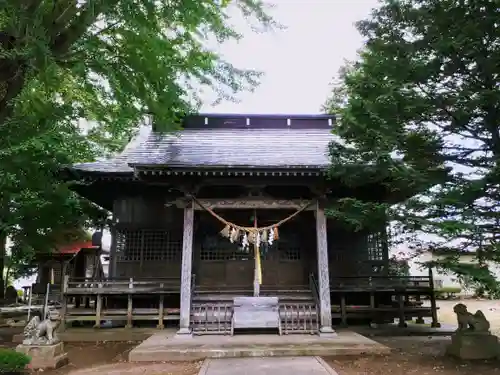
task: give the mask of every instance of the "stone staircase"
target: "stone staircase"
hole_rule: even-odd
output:
[[[231,336],[234,332],[232,325],[233,309],[233,298],[238,297],[250,297],[254,294],[251,286],[245,287],[213,287],[195,286],[193,294],[191,312],[191,326],[195,335],[219,334]],[[286,334],[303,333],[314,334],[318,333],[319,319],[319,312],[313,293],[308,285],[300,285],[283,287],[261,285],[260,297],[279,297],[280,334]]]

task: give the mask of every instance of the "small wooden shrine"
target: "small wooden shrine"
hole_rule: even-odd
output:
[[[234,334],[233,314],[236,300],[246,297],[268,297],[277,302],[280,333],[332,333],[334,325],[359,321],[372,322],[390,321],[398,317],[402,325],[407,319],[431,316],[437,326],[435,303],[429,309],[418,302],[422,296],[433,296],[432,278],[389,277],[386,222],[377,223],[370,229],[355,230],[326,215],[325,211],[333,201],[346,197],[397,203],[416,192],[390,189],[388,181],[369,181],[355,188],[346,186],[342,181],[329,178],[328,145],[336,140],[330,131],[335,122],[334,116],[258,115],[201,115],[186,116],[177,135],[156,132],[154,121],[144,126],[121,154],[111,159],[75,165],[65,169],[65,178],[77,181],[74,190],[112,213],[109,278],[83,284],[68,277],[62,290],[68,298],[83,295],[95,295],[96,304],[83,310],[65,306],[65,321],[92,320],[98,327],[103,320],[122,321],[128,328],[146,321],[156,321],[160,328],[171,321],[179,325],[179,334]]]
[[[103,268],[100,260],[102,253],[101,247],[91,241],[78,241],[56,247],[53,252],[45,254],[38,254],[36,260],[38,264],[37,280],[31,287],[33,294],[42,296],[46,293],[47,287],[50,283],[51,297],[58,300],[61,288],[64,281],[64,275],[67,275],[73,279],[78,279],[85,280],[86,278],[98,280],[103,278]]]

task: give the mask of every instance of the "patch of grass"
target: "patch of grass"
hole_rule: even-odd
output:
[[[30,362],[31,358],[23,353],[16,352],[15,350],[11,349],[4,348],[0,348],[0,373],[19,372],[23,371]]]

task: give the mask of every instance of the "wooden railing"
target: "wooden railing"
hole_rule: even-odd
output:
[[[351,277],[332,277],[330,280],[330,285],[331,291],[370,290],[370,289],[381,290],[412,289],[432,289],[432,279],[428,276],[353,276]]]
[[[180,278],[120,278],[101,280],[78,278],[68,279],[64,286],[64,295],[98,295],[141,294],[156,294],[175,293],[180,291]]]
[[[180,278],[117,278],[102,280],[66,277],[63,286],[63,315],[67,321],[95,321],[95,325],[99,326],[101,321],[106,320],[126,321],[128,327],[132,327],[133,321],[146,320],[157,320],[159,327],[163,327],[164,320],[179,320],[179,308],[175,306],[164,307],[164,302],[180,291]],[[390,316],[398,317],[403,323],[407,317],[424,317],[431,316],[437,324],[436,306],[426,307],[413,303],[407,304],[408,295],[412,295],[419,302],[421,296],[432,295],[433,281],[432,276],[413,276],[409,277],[387,276],[367,276],[365,277],[332,277],[330,284],[332,294],[340,295],[340,305],[332,305],[332,318],[339,318],[345,324],[348,317],[379,317]],[[211,287],[195,286],[196,280],[194,274],[191,281],[193,290],[198,296],[209,294],[226,294],[251,295],[252,290],[251,286],[237,286]],[[314,325],[319,314],[318,286],[313,274],[309,276],[309,286],[313,298],[310,302],[316,305],[299,317],[307,316],[308,330]],[[366,306],[354,306],[347,297],[358,292],[366,292],[370,294],[370,302],[366,301]],[[281,287],[269,286],[271,294],[292,293],[294,286]],[[81,308],[67,305],[73,299],[86,300],[85,307]],[[377,297],[388,293],[397,298],[394,306],[384,298]],[[140,303],[143,294],[152,296],[149,306]],[[293,329],[295,323],[288,319],[289,306],[286,307],[287,312],[284,316],[288,325]],[[197,317],[206,312],[193,309],[190,314]],[[267,288],[263,286],[261,291],[265,292]],[[115,300],[121,302],[116,305]],[[311,320],[312,315],[316,316]]]
[[[126,322],[126,327],[132,327],[134,321],[150,320],[158,321],[158,327],[163,328],[165,320],[178,320],[180,311],[178,307],[173,308],[164,306],[165,297],[170,294],[180,293],[180,278],[150,278],[130,279],[120,278],[101,280],[78,278],[70,279],[66,276],[63,286],[63,299],[62,313],[64,321],[95,321],[95,327],[99,327],[103,320]],[[157,297],[151,301],[153,307],[134,307],[134,296],[148,295]],[[109,301],[115,296],[120,296],[126,298],[126,307],[119,308]],[[85,300],[85,307],[80,308],[80,302],[74,306],[69,306],[70,299]],[[96,301],[91,305],[90,300]]]
[[[191,327],[195,335],[213,335],[211,334],[220,335],[232,335],[233,332],[232,327],[233,303],[226,303],[222,302],[218,303],[210,303],[206,302],[202,304],[193,304],[191,308]]]
[[[298,303],[279,303],[280,327],[280,334],[317,334],[319,331],[319,316],[318,305],[315,303],[302,302]]]
[[[316,308],[319,314],[321,314],[320,310],[321,306],[319,295],[319,287],[316,279],[314,274],[312,272],[309,276],[309,286],[314,299],[315,305],[316,303]]]
[[[406,321],[415,318],[422,324],[424,317],[431,317],[433,326],[439,326],[437,318],[432,274],[428,276],[398,276],[334,277],[330,279],[330,292],[340,298],[340,305],[332,305],[332,318],[336,319],[340,318],[342,325],[347,325],[347,319],[369,319],[373,322],[389,322],[397,317],[400,326],[406,326]],[[351,303],[349,299],[360,293],[369,293],[369,302],[361,305]],[[421,296],[430,298],[431,307],[422,305]],[[385,299],[380,297],[385,295]]]

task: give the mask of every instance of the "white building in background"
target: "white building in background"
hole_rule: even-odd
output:
[[[423,267],[422,263],[444,259],[446,255],[439,255],[429,252],[425,252],[416,257],[412,258],[410,252],[398,250],[398,254],[405,254],[397,257],[409,258],[410,276],[428,276],[428,271],[427,267]],[[433,268],[433,274],[436,287],[462,287],[456,276],[452,273],[445,273]],[[492,262],[487,262],[490,272],[494,275],[496,279],[500,281],[500,264]],[[473,253],[469,254],[460,255],[459,263],[472,264],[478,264]],[[466,293],[466,291],[462,291],[462,293]]]

